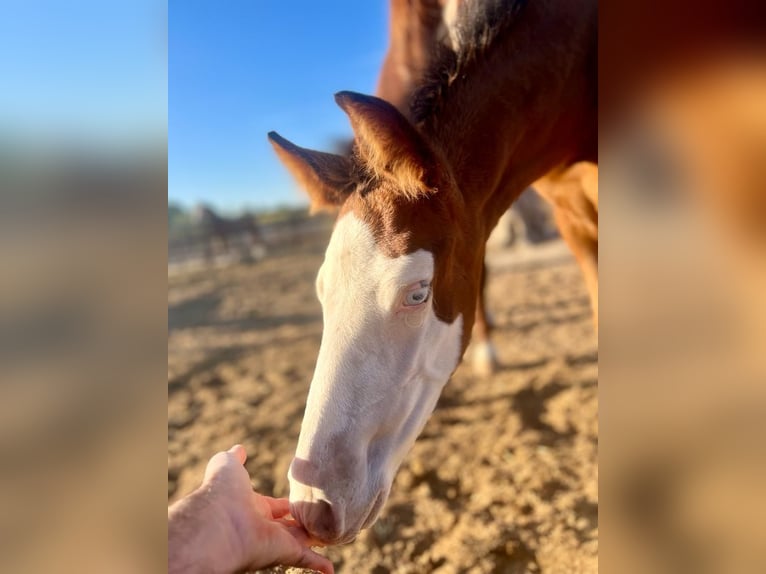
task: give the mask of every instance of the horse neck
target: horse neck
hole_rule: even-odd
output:
[[[486,238],[502,214],[526,187],[556,166],[581,159],[594,139],[596,130],[595,77],[596,7],[563,0],[543,0],[529,3],[502,38],[498,38],[494,45],[462,75],[458,76],[446,92],[436,112],[421,123],[421,128],[441,149],[464,199],[467,208],[478,214]]]

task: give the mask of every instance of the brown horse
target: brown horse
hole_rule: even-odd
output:
[[[393,104],[406,116],[410,117],[412,93],[441,49],[459,50],[461,39],[459,19],[475,17],[475,12],[483,10],[486,3],[480,0],[390,0],[389,47],[382,66],[377,88],[377,95]],[[597,265],[598,247],[597,166],[592,164],[580,164],[571,170],[561,166],[531,185],[552,204],[557,227],[572,250],[582,269],[593,307],[594,321],[597,327],[598,294]],[[472,363],[476,373],[489,374],[496,369],[496,356],[490,337],[492,326],[486,307],[484,295],[485,270],[477,306]],[[535,193],[528,189],[521,195],[528,196]],[[524,210],[522,217],[530,210]]]
[[[213,261],[214,245],[217,241],[228,254],[231,250],[231,241],[235,238],[244,238],[248,249],[248,258],[256,247],[261,251],[265,250],[266,244],[261,234],[254,215],[246,213],[236,218],[229,218],[220,216],[209,206],[200,204],[195,207],[193,215],[194,219],[199,226],[203,236],[205,258],[209,263]]]
[[[289,471],[291,512],[313,536],[327,543],[343,543],[374,522],[386,500],[395,472],[431,413],[443,387],[461,359],[471,337],[481,285],[486,240],[502,214],[528,185],[545,174],[596,160],[597,126],[596,107],[597,2],[499,0],[487,3],[485,11],[463,12],[457,26],[458,50],[443,50],[415,92],[410,119],[381,98],[348,92],[336,94],[336,101],[349,117],[356,138],[351,158],[300,148],[273,132],[268,135],[282,161],[307,191],[315,208],[341,209],[316,284],[324,316],[324,332],[295,457]]]

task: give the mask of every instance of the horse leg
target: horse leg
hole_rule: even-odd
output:
[[[536,189],[553,205],[553,213],[559,231],[573,253],[582,271],[592,308],[594,325],[598,332],[598,166],[589,162],[580,162],[566,169],[552,172],[534,184]]]
[[[213,251],[212,238],[206,235],[203,240],[203,256],[206,264],[209,266],[213,264]]]
[[[487,272],[486,264],[483,263],[481,279],[476,308],[476,317],[474,325],[474,335],[473,339],[472,364],[473,370],[476,375],[483,376],[489,376],[497,370],[498,364],[495,350],[491,340],[491,332],[494,327],[492,320],[486,306],[485,287]]]
[[[226,255],[230,255],[230,247],[227,234],[220,234],[219,237],[223,250]]]
[[[572,218],[570,212],[560,209],[554,209],[554,215],[559,231],[573,253],[581,269],[589,296],[593,315],[593,321],[597,332],[598,330],[598,240],[583,232],[577,221]]]

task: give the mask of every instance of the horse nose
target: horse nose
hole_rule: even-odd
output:
[[[323,500],[316,500],[311,502],[298,502],[291,505],[298,507],[297,513],[299,517],[298,520],[304,527],[308,531],[311,536],[324,543],[333,543],[340,539],[343,533],[343,524],[329,503]]]
[[[303,482],[314,482],[316,468],[305,460],[293,459],[288,476],[290,483],[290,509],[293,516],[312,536],[322,542],[329,543],[340,537],[343,526],[332,506],[326,499],[326,495],[319,489]]]

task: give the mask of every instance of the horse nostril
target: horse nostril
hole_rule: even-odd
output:
[[[319,500],[311,510],[311,514],[313,519],[311,525],[313,530],[318,538],[324,541],[330,541],[336,539],[340,534],[335,516],[331,506],[323,500]]]
[[[327,544],[335,543],[340,537],[343,529],[343,525],[336,515],[331,505],[323,500],[316,500],[311,502],[297,502],[295,515],[299,515],[298,521],[308,532],[312,537]]]

